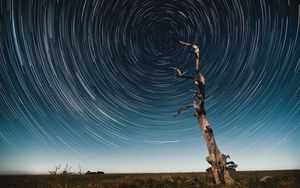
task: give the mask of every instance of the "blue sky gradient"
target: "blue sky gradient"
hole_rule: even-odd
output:
[[[102,0],[98,1],[28,1],[3,0],[0,5],[0,173],[46,173],[56,165],[72,165],[72,171],[79,171],[79,163],[84,171],[103,171],[109,173],[160,172],[179,172],[204,171],[209,166],[206,161],[207,151],[204,140],[192,110],[186,112],[177,117],[172,117],[180,107],[193,101],[190,89],[196,89],[191,81],[177,79],[169,67],[177,67],[189,74],[193,74],[195,58],[190,49],[179,44],[176,40],[185,40],[199,45],[201,49],[200,59],[202,71],[206,79],[206,103],[207,117],[213,129],[220,150],[238,164],[238,170],[255,170],[300,169],[300,146],[300,6],[298,1],[254,1],[250,0],[224,1],[129,0],[121,1]]]

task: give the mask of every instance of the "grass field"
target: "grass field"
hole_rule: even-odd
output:
[[[0,188],[30,188],[39,187],[41,188],[46,187],[65,188],[69,187],[72,188],[87,187],[94,188],[92,187],[107,188],[125,188],[160,187],[162,188],[167,187],[173,187],[177,188],[186,187],[224,187],[214,185],[214,178],[206,173],[203,172],[199,173],[171,173],[149,174],[108,174],[100,175],[102,174],[80,175],[0,175]],[[234,187],[253,187],[257,188],[262,187],[268,187],[272,188],[276,187],[281,188],[283,187],[300,188],[300,170],[291,170],[287,171],[251,171],[231,172],[232,177],[240,183],[240,185]]]

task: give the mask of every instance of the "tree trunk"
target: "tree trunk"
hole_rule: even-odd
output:
[[[189,76],[182,74],[178,68],[174,68],[175,72],[175,76],[180,78],[191,79],[196,86],[198,87],[198,91],[195,91],[193,97],[193,103],[186,105],[180,109],[177,113],[177,115],[186,110],[190,108],[196,109],[195,115],[197,119],[208,148],[208,156],[206,159],[208,163],[212,165],[212,172],[215,178],[216,184],[224,184],[228,185],[236,183],[230,176],[227,167],[227,161],[226,161],[229,156],[221,153],[216,144],[214,136],[213,131],[206,118],[206,113],[204,105],[205,101],[205,80],[203,76],[200,71],[200,49],[197,45],[179,40],[179,43],[186,46],[190,46],[194,51],[196,59],[196,67],[195,69],[197,74],[194,76]],[[197,105],[197,97],[200,103]]]
[[[206,159],[209,164],[211,164],[212,168],[212,172],[216,182],[216,184],[224,184],[228,185],[233,184],[236,182],[230,177],[228,169],[226,167],[226,161],[228,157],[220,152],[215,141],[213,131],[210,125],[207,120],[205,115],[203,115],[198,109],[195,115],[197,119],[203,135],[205,139],[207,145],[208,151],[208,156]]]

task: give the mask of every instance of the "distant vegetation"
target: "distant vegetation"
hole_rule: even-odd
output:
[[[88,171],[86,172],[87,176],[89,174],[103,174],[105,173],[101,171],[93,172]]]
[[[101,188],[150,188],[158,187],[165,188],[170,187],[174,188],[189,187],[201,187],[218,188],[224,186],[218,185],[220,186],[215,185],[213,176],[209,173],[173,173],[151,174],[98,174],[95,171],[95,174],[71,174],[49,175],[12,175],[0,176],[0,187],[9,188],[20,187],[24,188],[41,187],[39,188],[48,187],[53,187],[57,188],[61,187],[68,188],[66,187],[74,188],[78,187]],[[291,171],[252,171],[246,172],[240,171],[231,173],[233,177],[241,184],[240,187],[263,188],[267,187],[274,188],[296,188],[300,187],[300,170],[295,170]]]
[[[82,173],[81,165],[79,163],[79,168],[78,172],[71,172],[72,167],[67,164],[66,164],[64,169],[60,171],[61,167],[61,165],[56,166],[55,165],[53,170],[48,170],[48,172],[52,175],[73,175],[77,174],[81,175]],[[104,172],[103,171],[99,171],[95,172],[88,171],[84,174],[104,174]]]
[[[53,170],[49,170],[48,172],[53,175],[61,174],[64,175],[72,174],[76,174],[78,172],[71,172],[71,168],[73,168],[67,164],[66,163],[64,170],[63,168],[61,172],[60,169],[61,171],[61,165],[55,166]],[[79,164],[79,170],[78,174],[81,174],[81,167]]]

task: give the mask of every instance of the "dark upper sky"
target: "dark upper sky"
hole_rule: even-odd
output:
[[[202,171],[209,165],[205,163],[206,149],[192,110],[174,118],[173,116],[178,109],[192,100],[190,89],[195,89],[191,81],[175,79],[171,67],[178,67],[183,71],[194,72],[194,56],[190,49],[180,45],[175,41],[179,39],[195,43],[201,47],[201,69],[206,79],[207,87],[207,97],[206,102],[207,116],[213,128],[221,151],[230,155],[239,165],[240,169],[275,169],[300,168],[300,138],[300,10],[299,1],[281,1],[225,0],[221,1],[203,0],[153,0],[45,1],[41,0],[25,1],[3,0],[0,4],[0,172],[45,172],[54,165],[64,163],[75,165],[80,164],[87,169],[103,169],[109,172]]]

